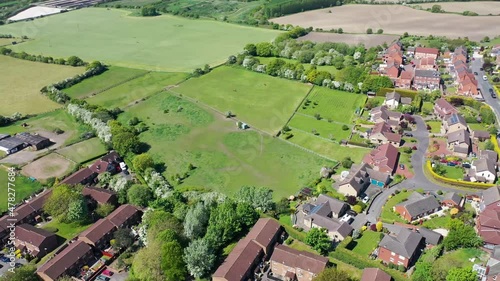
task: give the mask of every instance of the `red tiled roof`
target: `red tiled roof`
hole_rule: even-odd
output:
[[[24,224],[20,225],[15,228],[16,238],[22,241],[29,243],[34,246],[38,247],[48,238],[52,236],[55,236],[55,234],[46,230],[34,227],[34,226],[27,224]]]
[[[91,169],[87,168],[84,168],[64,179],[61,183],[63,184],[67,184],[74,185],[79,184],[85,180],[93,175],[94,173]]]
[[[400,75],[400,78],[403,79],[412,79],[414,75],[415,74],[411,71],[402,71]]]
[[[117,199],[116,198],[116,192],[107,189],[92,187],[86,187],[82,190],[82,194],[85,196],[89,196],[99,203],[103,204],[106,203],[110,203],[114,200],[113,198]]]
[[[373,150],[368,154],[366,154],[363,160],[367,164],[378,167],[381,172],[391,173],[395,170],[397,163],[399,153],[398,149],[391,144],[383,144]]]
[[[116,229],[115,225],[112,223],[107,219],[100,219],[90,227],[79,235],[79,237],[84,238],[86,238],[91,242],[95,244],[96,243],[103,237],[108,233],[112,232]]]
[[[324,270],[329,260],[328,258],[303,251],[299,251],[288,247],[283,245],[277,245],[269,261],[283,264],[286,266],[294,268],[313,273],[314,274],[318,274]]]
[[[439,50],[435,48],[418,47],[415,49],[415,53],[422,53],[433,54],[437,54],[435,55],[439,54]]]
[[[390,281],[393,279],[390,275],[378,268],[364,268],[362,276],[361,281]]]
[[[267,248],[269,244],[276,235],[280,230],[281,228],[280,224],[276,221],[272,219],[267,218],[263,218],[258,220],[247,235],[246,237],[250,239],[254,240],[259,244],[265,248]]]
[[[72,243],[63,250],[52,259],[47,262],[38,269],[37,272],[43,273],[48,276],[52,279],[55,280],[59,278],[65,274],[66,270],[78,262],[79,259],[92,250],[89,245],[81,241],[77,241]]]
[[[107,219],[111,222],[117,227],[119,227],[129,219],[135,215],[135,214],[140,212],[137,208],[133,206],[128,204],[125,204],[120,206],[107,216]]]

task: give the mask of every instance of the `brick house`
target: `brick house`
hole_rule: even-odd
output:
[[[423,89],[428,89],[430,90],[439,89],[440,84],[441,80],[439,72],[435,70],[415,70],[415,75],[413,81],[413,88],[418,89],[416,90]]]
[[[65,178],[61,183],[62,184],[75,185],[80,184],[85,185],[94,183],[96,178],[98,174],[93,171],[89,168],[85,168],[81,169],[80,170]]]
[[[431,58],[435,60],[437,60],[439,54],[439,50],[436,48],[430,48],[420,47],[416,47],[415,50],[414,58],[417,59],[427,58]]]
[[[409,230],[405,228],[402,228],[397,236],[385,235],[379,244],[378,258],[387,264],[403,265],[406,269],[407,268],[413,265],[420,255],[424,245],[423,237],[418,233]]]
[[[111,204],[116,206],[118,202],[116,192],[112,191],[112,190],[94,187],[86,187],[82,190],[82,194],[91,198],[99,204]]]
[[[397,147],[399,147],[401,142],[401,135],[398,134],[393,132],[390,125],[386,122],[379,122],[369,131],[369,135],[368,137],[371,142],[375,144],[385,144],[389,143]]]
[[[365,268],[363,271],[362,278],[361,276],[361,281],[391,281],[393,280],[391,276],[382,270],[378,268]]]
[[[283,245],[277,245],[270,259],[271,266],[271,270],[275,276],[280,276],[282,280],[310,281],[325,269],[329,261],[329,259],[325,257],[307,252],[293,249]]]
[[[413,83],[414,77],[414,71],[410,71],[404,70],[405,71],[401,71],[400,75],[396,81],[395,84],[396,87],[406,89],[410,89]]]
[[[86,230],[79,235],[78,240],[82,241],[100,250],[103,250],[109,247],[111,245],[109,243],[113,237],[114,232],[117,230],[116,226],[107,219],[100,219]]]
[[[370,121],[376,123],[382,122],[386,122],[393,128],[394,125],[398,125],[402,118],[402,114],[399,112],[392,111],[387,108],[387,106],[380,106],[373,108],[370,112]]]
[[[31,256],[40,258],[44,256],[48,253],[54,250],[58,245],[57,236],[53,233],[33,226],[28,224],[21,224],[15,228],[15,232],[16,236],[14,243],[15,247],[21,251],[26,254],[30,254]]]
[[[106,217],[110,222],[118,228],[129,228],[137,224],[141,221],[142,212],[133,205],[125,204],[120,206],[116,209],[110,214]]]
[[[409,222],[420,219],[425,216],[430,215],[440,210],[441,206],[437,200],[432,196],[424,196],[417,192],[413,192],[408,198],[408,200],[398,204],[394,207],[394,211],[398,213],[402,218]]]
[[[390,65],[392,66],[387,67],[385,71],[385,75],[388,77],[393,81],[397,79],[399,75],[399,68],[394,65]]]
[[[445,194],[442,201],[441,202],[442,205],[445,206],[452,208],[455,208],[462,209],[465,203],[465,198],[458,194],[454,192],[449,192]]]
[[[453,106],[445,99],[443,98],[439,98],[441,99],[436,100],[434,107],[434,114],[435,114],[441,119],[443,119],[452,114],[457,113],[458,113],[458,110]]]
[[[436,68],[436,61],[434,58],[428,57],[424,57],[426,58],[417,59],[413,61],[414,66],[415,64],[415,69],[420,70],[435,70]]]
[[[398,149],[394,146],[388,143],[379,146],[371,151],[371,152],[366,154],[363,159],[363,162],[367,164],[372,166],[375,171],[379,171],[391,175],[396,171],[399,155]]]
[[[454,113],[444,118],[442,121],[441,133],[444,134],[450,133],[462,130],[468,130],[468,126],[466,121],[465,119],[461,114],[457,113]]]

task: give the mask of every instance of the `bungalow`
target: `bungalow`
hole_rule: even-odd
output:
[[[92,248],[82,241],[75,241],[70,244],[53,258],[38,268],[37,273],[42,280],[47,281],[55,281],[62,277],[67,275],[70,276],[77,274],[83,266],[89,265],[89,262],[94,259],[94,254]]]
[[[465,198],[458,194],[454,192],[449,192],[445,194],[441,203],[444,206],[461,209],[464,206],[465,202]]]
[[[309,215],[314,213],[331,218],[339,218],[343,216],[349,209],[349,205],[344,202],[326,195],[320,194],[317,199],[315,199],[312,203],[308,203],[304,204],[302,210],[305,215]]]
[[[439,54],[439,50],[436,48],[430,48],[420,47],[416,47],[414,56],[416,59],[427,58],[431,58],[435,60],[437,60]]]
[[[401,217],[409,222],[419,219],[425,216],[430,215],[440,210],[441,207],[437,200],[432,196],[424,196],[417,192],[413,192],[408,198],[408,200],[399,204],[394,207],[394,211],[398,213]]]
[[[312,280],[325,269],[329,261],[327,257],[322,256],[303,251],[299,251],[288,247],[284,245],[277,245],[270,259],[272,275],[284,280],[308,281]]]
[[[441,243],[443,239],[443,237],[441,234],[431,230],[424,227],[420,227],[417,231],[424,239],[427,248],[431,248]]]
[[[393,91],[394,92],[387,93],[383,105],[385,105],[390,109],[395,109],[399,106],[400,98],[400,94]]]
[[[393,280],[391,276],[382,270],[378,268],[365,268],[362,274],[361,281],[391,281]]]
[[[391,144],[387,143],[379,146],[364,156],[363,161],[365,163],[372,166],[375,171],[378,171],[391,175],[396,171],[399,156],[399,152],[397,148]]]
[[[7,154],[12,154],[25,148],[26,146],[25,142],[22,140],[16,137],[6,137],[8,138],[1,139],[0,142],[0,151],[4,151]]]
[[[16,236],[14,242],[15,247],[23,252],[23,253],[31,255],[31,256],[40,258],[44,256],[55,249],[58,245],[57,236],[53,233],[33,226],[28,224],[22,224],[15,227],[15,232]]]
[[[428,89],[430,90],[439,89],[441,79],[440,76],[439,72],[435,70],[415,70],[415,74],[413,82],[413,87],[418,90],[423,89]]]
[[[403,265],[406,268],[411,267],[418,258],[424,246],[423,237],[418,233],[409,230],[403,227],[396,237],[394,237],[386,234],[379,244],[378,258],[387,264]]]
[[[37,134],[32,134],[25,132],[16,135],[17,138],[20,139],[30,146],[35,150],[39,150],[47,147],[51,145],[51,141],[47,138],[44,137]]]
[[[348,223],[335,218],[332,218],[315,213],[312,213],[304,217],[303,223],[307,231],[313,228],[323,228],[327,230],[327,235],[334,241],[338,242],[344,240],[347,236],[351,235],[354,229]]]
[[[468,130],[468,126],[466,121],[464,117],[460,114],[459,113],[455,113],[448,116],[443,119],[442,124],[441,133],[444,134],[462,130]]]
[[[91,198],[97,202],[99,204],[111,204],[116,206],[118,202],[116,192],[112,191],[112,190],[94,187],[86,187],[82,190],[82,194]]]
[[[369,133],[369,138],[372,143],[377,144],[391,144],[397,147],[399,147],[399,146],[401,142],[401,135],[398,134],[393,132],[390,125],[386,122],[379,122],[373,127]]]
[[[462,129],[462,130],[455,131],[450,133],[448,133],[447,137],[448,149],[453,150],[453,154],[460,157],[467,157],[470,150],[470,145],[471,145],[469,132],[466,130]]]
[[[86,243],[100,250],[104,250],[111,245],[109,243],[113,237],[114,232],[117,230],[116,226],[107,219],[100,219],[90,227],[79,235],[78,240]]]
[[[458,113],[458,110],[453,106],[445,99],[443,98],[439,98],[435,103],[434,108],[434,112],[439,118],[443,119],[452,114],[457,113]]]
[[[96,179],[98,174],[93,171],[89,168],[84,168],[64,179],[61,183],[62,184],[75,185],[80,184],[85,185],[94,183],[95,179]]]

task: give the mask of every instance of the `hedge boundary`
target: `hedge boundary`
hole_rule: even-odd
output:
[[[412,98],[412,101],[418,94],[418,92],[417,91],[401,89],[389,88],[381,88],[376,92],[376,96],[383,97],[385,97],[387,93],[389,93],[394,91],[399,94],[400,94],[401,97],[407,97]]]
[[[460,186],[464,187],[473,188],[487,189],[491,187],[495,186],[495,184],[492,184],[480,183],[463,181],[452,179],[447,178],[439,175],[435,173],[432,169],[432,165],[430,160],[427,160],[426,167],[434,179],[440,182],[448,184]],[[495,151],[498,147],[498,143],[495,149]]]

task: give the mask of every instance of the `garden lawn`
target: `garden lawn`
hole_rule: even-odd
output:
[[[353,241],[355,244],[354,248],[352,248],[352,251],[359,254],[363,256],[367,256],[371,254],[377,247],[380,240],[380,232],[376,232],[367,230],[362,233],[362,235],[360,238]]]
[[[426,124],[430,126],[431,128],[430,133],[434,133],[435,134],[440,133],[441,127],[441,121],[426,121]]]
[[[57,128],[63,130],[66,135],[65,145],[78,141],[83,133],[92,130],[86,126],[77,122],[64,108],[50,112],[41,114],[31,118],[22,120],[8,126],[0,128],[0,133],[13,135],[24,131],[33,132],[46,131],[51,132]],[[24,123],[28,124],[28,128],[24,128],[20,125]]]
[[[437,260],[441,260],[443,259],[447,261],[442,264],[449,264],[453,267],[465,267],[472,266],[473,264],[478,262],[477,259],[484,259],[485,253],[479,249],[473,248],[463,248],[454,251],[448,252],[442,256]],[[470,261],[471,258],[476,258],[475,262]]]
[[[73,98],[83,98],[95,93],[99,92],[129,80],[140,75],[148,73],[144,70],[143,70],[120,67],[114,66],[110,66],[107,71],[99,75],[86,79],[79,83],[67,89],[64,89],[64,92],[68,95]]]
[[[341,124],[334,123],[330,123],[324,119],[318,120],[312,116],[299,114],[295,114],[288,125],[292,130],[295,128],[309,133],[313,133],[312,130],[316,130],[316,133],[320,136],[324,138],[340,140],[345,139],[349,137],[351,130],[350,126],[347,130],[343,130]]]
[[[425,110],[429,112],[430,113],[432,113],[434,110],[434,104],[430,102],[423,102],[421,110],[423,111]]]
[[[330,65],[324,65],[320,66],[316,66],[317,71],[326,71],[335,75],[338,71],[334,66]],[[269,62],[277,58],[273,57],[257,57],[259,60],[261,64],[269,64]],[[292,64],[298,63],[298,61],[293,59],[282,58],[280,57],[279,59],[283,60],[288,63],[294,63]],[[312,65],[308,63],[302,63],[302,66],[303,64],[305,70],[311,69]]]
[[[83,163],[89,160],[94,159],[100,156],[106,154],[107,150],[105,146],[100,139],[96,138],[92,138],[61,149],[56,152],[72,160],[77,163]]]
[[[10,203],[17,203],[28,197],[38,191],[42,189],[42,185],[38,182],[33,182],[27,178],[23,176],[17,175],[15,178],[14,185],[9,186],[16,191],[9,191],[15,193],[15,201]],[[8,183],[13,183],[8,180],[8,172],[4,169],[0,167],[0,198],[3,198],[0,201],[0,214],[8,209],[8,202],[7,198],[9,198],[8,194],[9,192],[8,188]]]
[[[366,99],[366,95],[356,94],[342,91],[327,89],[329,88],[315,86],[307,99],[299,108],[299,112],[305,114],[313,116],[318,113],[323,119],[331,119],[336,122],[351,125],[357,111],[358,111],[364,106]]]
[[[148,97],[165,89],[165,87],[174,85],[187,78],[187,74],[183,73],[152,72],[110,89],[85,100],[91,104],[99,105],[107,108],[124,107],[129,105],[135,102]]]
[[[251,127],[257,128],[271,134],[276,134],[285,124],[310,89],[309,85],[294,81],[273,77],[239,68],[223,66],[213,70],[208,74],[186,81],[172,91],[189,97],[208,105],[223,113],[230,111],[240,120],[246,123]]]
[[[444,165],[440,165],[444,168],[445,172],[444,176],[451,179],[458,179],[463,180],[464,172],[463,168],[456,166],[455,167]]]
[[[422,226],[427,228],[430,229],[436,229],[441,228],[448,229],[448,226],[451,219],[451,217],[448,212],[445,216],[432,218],[432,219],[424,221],[422,225]]]
[[[470,130],[475,131],[480,130],[484,131],[488,131],[489,130],[486,124],[480,123],[468,123],[468,127],[469,125]]]
[[[131,11],[97,8],[86,8],[31,21],[21,22],[0,26],[0,34],[11,34],[17,37],[25,35],[34,40],[14,46],[15,50],[35,54],[42,54],[54,57],[62,57],[66,58],[73,55],[79,56],[86,61],[100,60],[113,65],[158,71],[189,72],[206,64],[215,65],[225,62],[229,55],[241,52],[246,43],[269,41],[279,35],[280,31],[225,23],[221,21],[205,20],[196,20],[168,15],[163,15],[155,17],[133,17],[128,15]]]
[[[406,200],[411,193],[412,192],[400,192],[400,193],[393,196],[389,199],[387,201],[382,210],[381,217],[382,221],[388,223],[398,222],[405,223],[405,220],[401,218],[401,216],[393,211],[393,207],[398,204],[402,202],[405,198]]]
[[[41,63],[12,58],[7,56],[0,55],[0,115],[9,116],[17,112],[24,114],[36,114],[51,111],[62,106],[54,102],[41,94],[40,91],[43,87],[83,72],[84,68]]]
[[[371,150],[367,148],[353,147],[347,147],[339,145],[338,142],[340,140],[333,141],[315,136],[311,134],[296,130],[292,130],[293,137],[288,140],[289,141],[324,156],[337,161],[340,161],[346,157],[350,157],[354,162],[359,163],[362,159],[364,155]]]
[[[323,165],[333,165],[332,162],[306,152],[281,140],[263,135],[251,130],[245,131],[237,129],[233,120],[229,120],[217,114],[206,111],[195,104],[175,96],[162,92],[139,104],[135,105],[119,116],[119,121],[125,123],[133,117],[137,117],[149,126],[149,130],[140,135],[140,139],[151,146],[149,152],[154,158],[156,162],[164,162],[167,168],[164,174],[170,181],[173,175],[178,174],[182,175],[187,172],[189,176],[176,186],[180,188],[184,186],[204,187],[230,195],[234,194],[242,185],[265,186],[274,189],[274,198],[288,197],[315,178]],[[196,168],[189,172],[188,166],[191,162]],[[183,110],[178,111],[179,106]]]
[[[70,223],[70,224],[59,222],[56,220],[52,220],[43,226],[42,228],[51,231],[55,229],[57,229],[56,234],[66,239],[72,239],[92,225],[93,224],[85,224],[81,225],[76,223]]]

